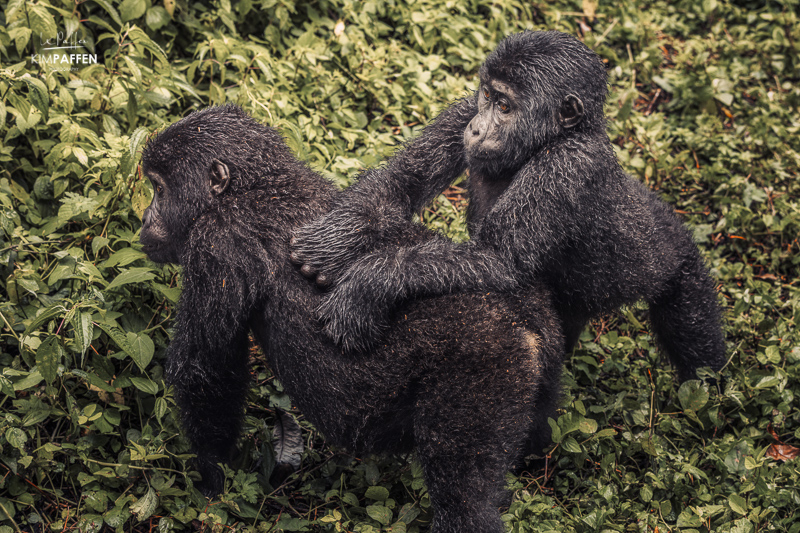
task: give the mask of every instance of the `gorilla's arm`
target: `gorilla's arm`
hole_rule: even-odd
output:
[[[381,167],[364,172],[355,183],[341,194],[331,212],[307,225],[297,232],[292,242],[292,260],[303,265],[302,272],[310,277],[316,276],[322,286],[336,281],[353,262],[367,251],[380,247],[382,242],[393,239],[395,225],[410,218],[466,170],[466,160],[463,141],[465,128],[477,112],[476,98],[472,95],[457,102],[445,110],[414,140],[405,146]]]
[[[347,351],[366,351],[378,339],[390,320],[390,313],[402,303],[417,297],[472,290],[511,291],[517,287],[514,269],[493,251],[470,242],[459,245],[440,235],[431,233],[434,238],[423,244],[402,247],[388,246],[359,258],[344,275],[318,311],[321,317],[326,322],[325,331]]]
[[[189,257],[184,260],[183,284],[175,333],[168,350],[167,379],[174,386],[184,428],[197,456],[197,467],[203,478],[198,488],[208,497],[215,496],[223,490],[223,475],[216,463],[227,463],[240,432],[249,377],[247,365],[248,319],[258,298],[244,273],[261,271],[247,256],[248,247],[225,242],[224,238],[215,235],[200,242],[192,242],[187,248]]]
[[[559,169],[552,165],[560,160],[553,147],[550,153],[533,159],[519,171],[483,221],[472,241],[462,244],[456,244],[441,236],[424,244],[408,247],[387,247],[359,258],[337,284],[319,310],[328,334],[348,350],[366,350],[377,340],[390,317],[391,312],[404,302],[416,298],[446,294],[455,291],[512,291],[531,282],[546,263],[553,260],[548,255],[564,247],[564,243],[578,230],[576,213],[582,203],[592,199],[592,188],[585,183],[591,179],[591,162],[584,168]]]

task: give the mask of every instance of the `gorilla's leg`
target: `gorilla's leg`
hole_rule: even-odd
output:
[[[195,486],[207,497],[215,497],[223,491],[224,475],[217,463],[228,463],[235,448],[237,439],[240,434],[248,385],[250,378],[247,366],[246,344],[239,343],[232,351],[243,356],[232,357],[223,364],[212,364],[196,359],[180,361],[174,358],[168,362],[168,380],[175,387],[177,403],[180,408],[182,425],[196,455],[195,466],[203,479]]]
[[[542,456],[545,449],[552,444],[552,431],[548,423],[548,418],[557,419],[557,409],[560,399],[560,370],[553,375],[543,378],[537,392],[537,399],[533,410],[531,427],[524,449],[524,456],[533,455]]]
[[[531,398],[524,399],[523,387],[504,389],[502,397],[476,392],[476,388],[488,385],[475,376],[459,375],[422,394],[415,429],[415,440],[435,513],[431,533],[461,533],[466,532],[501,533],[505,531],[498,507],[508,504],[508,495],[505,489],[505,475],[517,462],[529,431]],[[451,399],[447,409],[443,409],[443,398],[460,398],[457,406]],[[458,387],[449,386],[457,383],[462,386]]]
[[[500,533],[505,531],[498,508],[504,501],[505,474],[511,466],[511,456],[504,449],[519,450],[522,442],[508,443],[499,439],[494,427],[479,429],[485,439],[484,447],[474,449],[450,441],[446,447],[443,442],[436,440],[437,431],[433,428],[426,428],[428,434],[418,440],[418,451],[435,513],[431,533],[460,533],[467,532]],[[448,431],[443,426],[440,431]]]
[[[666,285],[666,289],[649,302],[652,327],[658,342],[667,353],[672,363],[676,367],[680,380],[695,379],[697,367],[708,366],[717,371],[725,364],[725,342],[720,326],[721,320],[716,292],[709,274],[696,250],[692,250],[683,265]]]
[[[565,347],[565,353],[570,354],[575,347],[583,330],[588,322],[588,319],[576,316],[575,313],[568,311],[561,311],[559,308],[559,315],[562,320],[562,328],[564,333]]]

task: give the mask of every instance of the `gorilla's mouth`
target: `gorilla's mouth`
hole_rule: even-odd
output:
[[[468,153],[468,160],[470,161],[484,163],[492,163],[496,162],[497,158],[496,154],[492,151],[480,150],[476,150],[476,151]]]
[[[147,256],[150,260],[157,263],[170,262],[168,259],[166,259],[163,253],[165,246],[153,243],[146,244],[142,244],[142,250]]]
[[[140,242],[142,246],[141,249],[145,254],[149,255],[153,252],[155,252],[158,250],[159,246],[155,244],[149,243],[141,243],[141,240]]]
[[[467,154],[470,159],[485,160],[491,159],[491,154],[484,150],[475,150],[471,151]]]
[[[472,158],[483,160],[491,160],[496,159],[502,155],[501,147],[495,143],[491,143],[483,142],[481,145],[468,150],[467,155]]]

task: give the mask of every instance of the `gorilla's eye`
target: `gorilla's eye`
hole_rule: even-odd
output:
[[[498,103],[499,110],[503,113],[507,113],[510,111],[510,107],[508,103],[506,102],[502,101]]]
[[[156,193],[160,195],[163,191],[163,189],[162,185],[158,184],[155,184],[155,189]]]
[[[490,93],[488,89],[484,87],[483,91],[483,95],[486,100],[489,100],[490,96]]]

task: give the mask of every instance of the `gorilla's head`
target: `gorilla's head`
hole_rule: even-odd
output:
[[[604,128],[603,107],[607,93],[607,77],[602,61],[595,53],[574,37],[555,31],[538,32],[526,31],[505,38],[487,58],[480,70],[480,87],[477,93],[479,112],[466,129],[464,140],[471,169],[489,176],[515,171],[525,163],[536,149],[552,141],[557,136],[586,129]]]
[[[180,263],[181,255],[193,223],[206,208],[218,201],[224,192],[250,188],[264,175],[276,172],[293,161],[293,157],[276,131],[255,121],[237,105],[226,105],[207,108],[193,113],[167,128],[148,142],[142,157],[142,170],[153,186],[153,200],[144,213],[140,241],[145,252],[152,261],[164,263]]]

